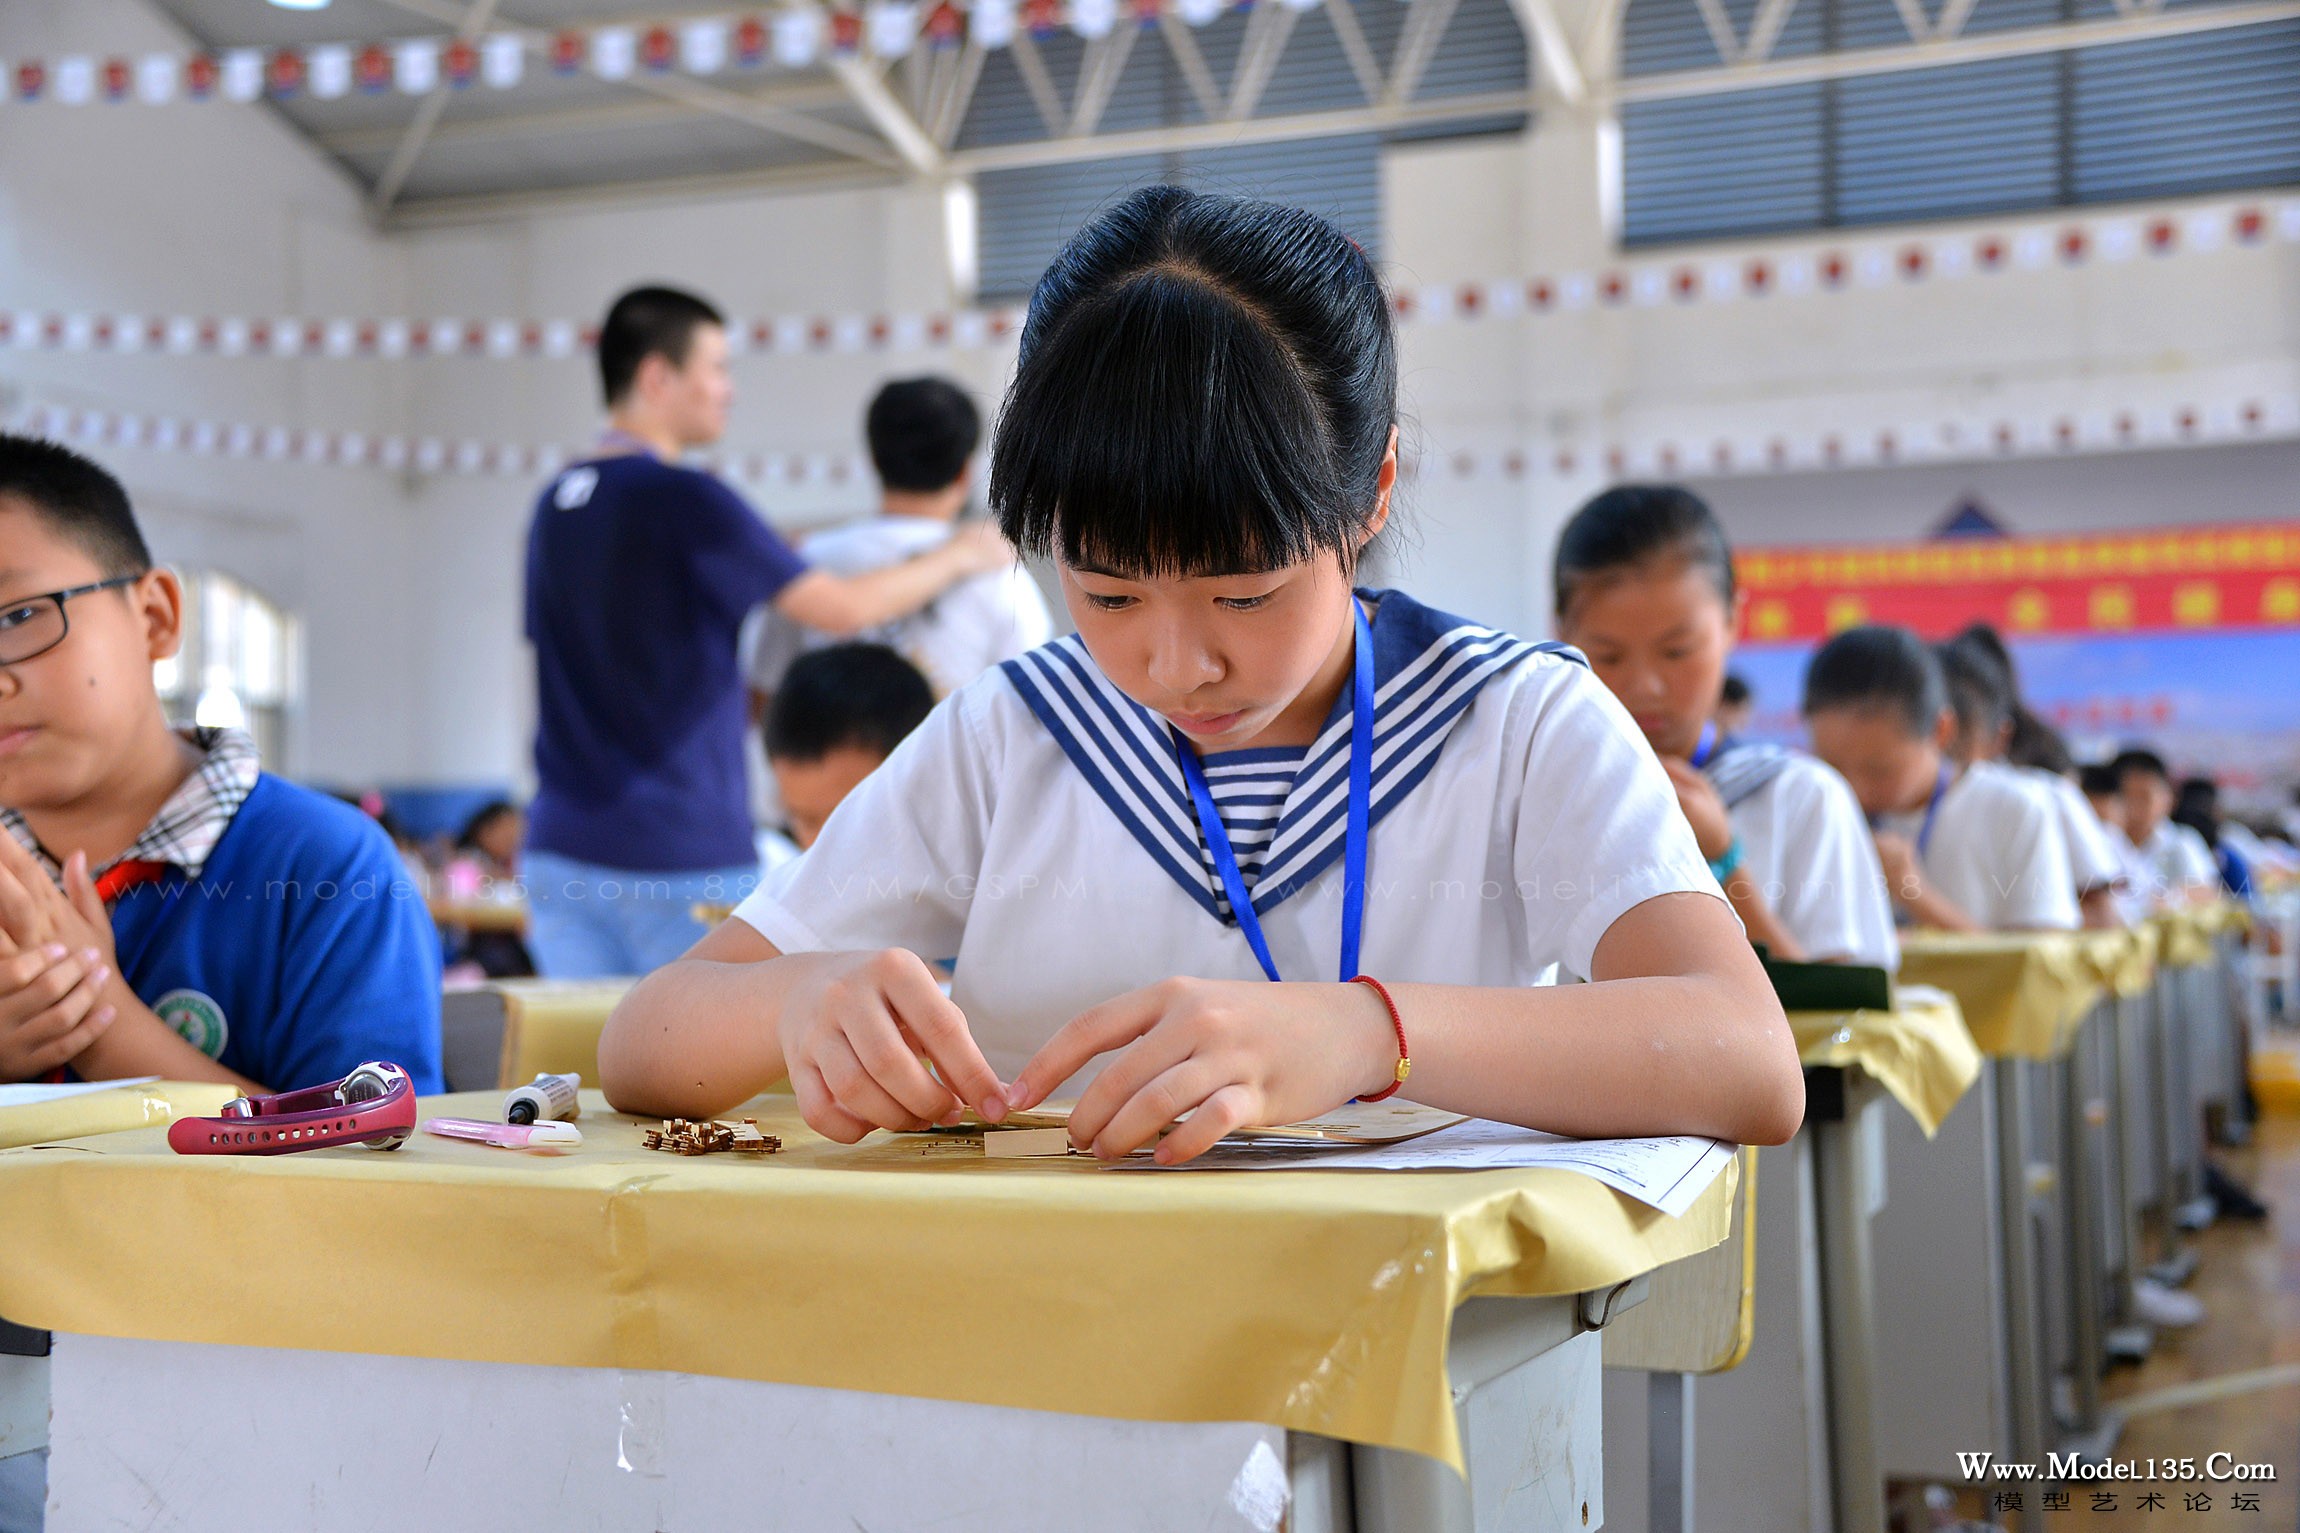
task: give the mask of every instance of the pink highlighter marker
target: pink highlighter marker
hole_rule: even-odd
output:
[[[420,1127],[426,1132],[444,1137],[470,1140],[501,1148],[555,1152],[578,1147],[583,1143],[581,1130],[570,1122],[542,1121],[530,1124],[512,1124],[455,1118],[434,1118],[422,1121]]]

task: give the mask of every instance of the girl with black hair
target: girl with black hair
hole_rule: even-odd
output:
[[[1552,573],[1557,632],[1586,654],[1598,676],[1626,707],[1662,762],[1701,850],[1751,936],[1777,957],[1898,967],[1898,944],[1877,850],[1852,790],[1833,769],[1807,755],[1736,738],[1716,722],[1740,610],[1729,548],[1722,529],[1704,501],[1679,486],[1628,485],[1607,490],[1581,507],[1561,532]]]
[[[1010,539],[1054,561],[1077,630],[956,692],[833,814],[818,842],[688,955],[635,987],[601,1039],[602,1082],[617,1107],[649,1113],[715,1113],[787,1074],[809,1125],[837,1140],[1026,1108],[1077,1091],[1071,1139],[1110,1157],[1156,1142],[1161,1162],[1188,1160],[1235,1126],[1292,1121],[1399,1088],[1437,1107],[1581,1136],[1692,1132],[1752,1143],[1785,1141],[1802,1119],[1801,1076],[1780,1007],[1633,725],[1574,655],[1434,611],[1395,591],[1352,590],[1361,551],[1387,522],[1396,478],[1396,358],[1387,297],[1365,255],[1326,222],[1294,209],[1157,187],[1128,197],[1074,236],[1037,285],[994,449],[989,499]],[[1553,964],[1596,984],[1538,986]],[[956,959],[950,995],[936,986],[935,959]]]

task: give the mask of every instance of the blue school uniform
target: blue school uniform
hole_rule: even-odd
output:
[[[111,911],[121,974],[140,999],[211,1059],[274,1090],[292,1090],[337,1079],[365,1060],[386,1060],[403,1066],[423,1094],[444,1090],[440,1058],[440,946],[423,897],[380,827],[354,807],[268,774],[261,774],[193,877],[179,865],[120,894]]]

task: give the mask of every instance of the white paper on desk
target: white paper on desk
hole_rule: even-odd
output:
[[[0,1108],[36,1105],[91,1093],[148,1084],[161,1079],[157,1075],[104,1081],[55,1084],[32,1083],[0,1085]]]
[[[1698,1136],[1600,1140],[1575,1140],[1487,1120],[1472,1119],[1403,1143],[1371,1148],[1344,1146],[1328,1149],[1276,1143],[1220,1144],[1177,1169],[1270,1169],[1459,1170],[1553,1167],[1581,1172],[1672,1217],[1684,1213],[1736,1154],[1736,1145]]]

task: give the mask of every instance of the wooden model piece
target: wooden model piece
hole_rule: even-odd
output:
[[[641,1142],[646,1149],[691,1156],[728,1152],[760,1156],[778,1152],[783,1147],[779,1136],[762,1134],[755,1119],[747,1118],[739,1121],[667,1119],[658,1130],[647,1130]]]

